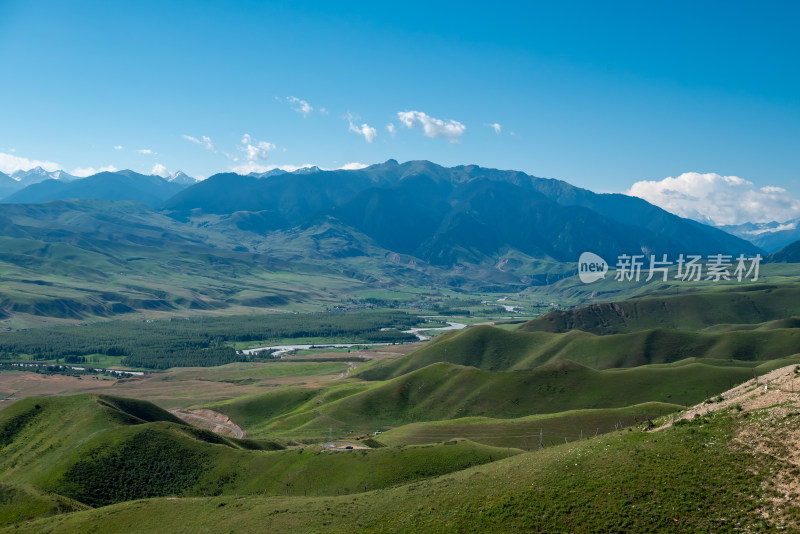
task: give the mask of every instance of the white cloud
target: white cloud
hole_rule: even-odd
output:
[[[304,117],[308,116],[313,110],[313,108],[308,102],[293,96],[286,97],[286,101],[290,103],[293,110],[297,112],[302,113]]]
[[[153,167],[151,171],[151,175],[155,175],[160,176],[164,178],[168,177],[170,174],[165,166],[157,162]]]
[[[393,138],[396,133],[396,128],[394,124],[392,123],[390,123],[386,125],[386,129]]]
[[[355,124],[351,121],[349,123],[349,131],[356,133],[363,136],[367,143],[372,143],[377,136],[377,130],[364,122],[360,127]]]
[[[202,146],[208,150],[217,153],[216,147],[210,138],[206,136],[204,136],[200,139],[194,137],[189,135],[184,134],[183,138],[191,142]]]
[[[115,172],[119,170],[112,165],[108,165],[97,168],[89,167],[77,168],[73,170],[70,174],[79,177],[85,177],[94,175],[103,172]]]
[[[497,135],[500,135],[502,132],[502,126],[498,123],[492,123],[487,125],[492,128]]]
[[[231,154],[218,150],[216,146],[211,139],[207,136],[203,136],[199,139],[195,137],[188,135],[184,134],[183,138],[195,144],[202,146],[206,149],[216,154],[220,154],[224,156],[229,159],[233,160],[237,159]]]
[[[344,170],[357,170],[362,169],[367,167],[368,165],[362,163],[356,162],[352,162],[344,165],[339,168],[339,169]]]
[[[157,154],[150,149],[140,149],[136,151],[139,152],[137,153],[148,155],[153,155]]]
[[[123,146],[121,145],[117,145],[113,147],[115,148],[113,149],[118,150],[123,150]]]
[[[252,172],[261,173],[270,171],[276,169],[280,169],[287,172],[293,172],[305,168],[312,167],[314,164],[294,165],[289,164],[281,165],[263,165],[253,161],[249,161],[242,164],[231,168],[232,171],[239,174],[248,174]]]
[[[249,161],[265,160],[269,158],[269,153],[277,148],[275,144],[267,142],[254,140],[249,134],[244,134],[241,141],[242,147],[239,149],[245,152],[246,158]],[[265,171],[256,171],[260,173]]]
[[[798,221],[794,221],[771,227],[760,228],[753,230],[741,232],[744,234],[755,236],[764,234],[796,229],[798,225]]]
[[[642,198],[668,211],[683,217],[717,225],[734,225],[749,222],[783,222],[800,217],[800,200],[793,197],[783,188],[772,186],[757,187],[750,181],[734,176],[723,176],[713,173],[702,173],[688,172],[676,177],[669,177],[659,181],[641,181],[634,184],[625,194]]]
[[[234,173],[245,175],[254,172],[259,173],[266,172],[277,167],[271,166],[262,165],[256,162],[250,161],[243,164],[231,167],[231,169]]]
[[[0,153],[0,171],[6,174],[10,174],[17,171],[26,171],[36,167],[41,167],[50,173],[61,168],[59,164],[53,162],[41,160],[32,160],[27,158],[21,157],[6,153]]]
[[[273,170],[278,169],[288,172],[294,172],[298,170],[313,167],[317,167],[323,171],[329,171],[334,169],[324,167],[320,167],[310,163],[299,165],[286,164],[282,165],[264,165],[254,161],[247,162],[230,168],[230,170],[239,174],[248,174],[252,172],[261,173]],[[360,170],[369,166],[359,162],[350,162],[339,167],[335,170]]]
[[[407,111],[396,114],[400,121],[408,128],[421,128],[425,136],[432,138],[441,138],[453,143],[457,143],[466,131],[466,126],[458,121],[452,120],[444,120],[433,118],[422,112],[418,111]]]

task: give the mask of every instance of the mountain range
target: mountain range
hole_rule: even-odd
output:
[[[715,228],[675,216],[638,198],[615,194],[598,194],[558,180],[471,165],[448,168],[426,161],[399,162],[391,160],[361,169],[325,171],[317,168],[241,175],[224,172],[196,182],[179,172],[167,179],[128,171],[104,172],[80,180],[52,176],[8,195],[0,212],[0,263],[6,266],[5,278],[11,280],[0,294],[0,307],[11,313],[79,317],[114,315],[116,310],[199,308],[206,309],[256,305],[277,306],[292,302],[341,302],[346,296],[371,291],[413,287],[478,292],[509,292],[549,286],[575,273],[575,263],[582,252],[591,250],[613,264],[620,254],[668,254],[672,260],[680,254],[766,254],[758,246]],[[792,262],[793,254],[776,260]]]
[[[0,199],[6,203],[39,203],[68,198],[90,198],[112,200],[128,200],[140,202],[151,207],[156,207],[162,202],[185,187],[195,184],[198,180],[179,171],[165,177],[144,175],[128,170],[97,173],[85,178],[80,178],[60,170],[48,171],[39,166],[27,171],[17,171],[9,175],[0,172]]]
[[[800,240],[800,229],[798,225],[800,218],[796,218],[782,223],[775,222],[761,223],[747,223],[739,225],[725,226],[718,227],[731,234],[747,240],[769,252],[774,253],[799,240]]]
[[[63,171],[47,171],[41,167],[36,167],[26,171],[18,170],[10,175],[0,172],[0,198],[3,198],[30,185],[46,180],[71,180],[76,178]]]
[[[397,253],[413,256],[435,265],[489,262],[512,250],[531,257],[573,262],[584,249],[614,258],[619,253],[664,253],[671,254],[756,253],[759,249],[748,242],[711,227],[678,217],[637,198],[612,194],[599,194],[556,180],[533,177],[517,171],[504,171],[473,166],[446,168],[423,160],[401,164],[391,160],[359,170],[315,171],[303,173],[283,173],[264,178],[226,174],[217,174],[175,195],[161,206],[174,217],[191,219],[210,215],[221,216],[244,212],[256,213],[270,221],[264,231],[306,228],[327,220],[370,237],[381,247]]]
[[[7,203],[41,203],[63,199],[90,199],[129,201],[139,202],[149,207],[156,207],[169,198],[189,185],[184,181],[169,181],[158,176],[146,176],[127,170],[115,172],[102,172],[86,178],[75,180],[69,180],[50,178],[30,185],[6,197],[3,201]]]
[[[401,165],[392,159],[385,163],[354,171],[326,171],[314,166],[292,171],[276,169],[261,173],[252,172],[245,176],[222,173],[213,176],[203,185],[182,196],[175,196],[182,191],[201,182],[180,171],[164,177],[143,175],[129,170],[100,173],[81,179],[62,171],[48,171],[40,167],[7,175],[0,172],[0,199],[7,203],[38,203],[71,198],[89,198],[138,201],[152,208],[165,208],[184,215],[188,209],[205,213],[268,212],[273,224],[280,219],[283,226],[307,223],[309,217],[333,210],[353,224],[352,211],[360,209],[357,203],[372,195],[369,201],[372,206],[385,202],[378,196],[397,193],[415,195],[413,187],[440,184],[431,202],[450,202],[464,207],[462,196],[471,194],[463,185],[478,180],[510,184],[528,190],[528,201],[537,202],[530,197],[530,191],[540,192],[549,201],[563,207],[580,207],[587,208],[615,222],[636,227],[672,240],[671,251],[678,244],[686,250],[702,246],[711,235],[704,224],[684,219],[679,224],[676,217],[640,199],[619,194],[597,194],[559,180],[538,178],[519,172],[462,166],[446,169],[425,161],[409,162]],[[780,223],[748,223],[717,228],[751,243],[770,254],[800,239],[799,219]],[[428,224],[448,222],[460,226],[467,223],[465,218],[449,213],[444,217],[425,220]],[[336,191],[321,186],[325,179],[320,176],[331,177],[342,190]],[[313,198],[298,200],[299,190],[307,188]],[[712,240],[718,243],[731,245],[732,241],[717,234]],[[411,241],[421,236],[418,229],[407,237]],[[645,236],[637,234],[637,240],[647,243]],[[402,253],[414,253],[406,245]],[[283,177],[267,182],[262,179]]]

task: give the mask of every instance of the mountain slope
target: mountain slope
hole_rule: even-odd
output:
[[[260,177],[221,174],[188,186],[126,171],[100,174],[71,182],[48,180],[12,195],[10,201],[30,200],[39,204],[6,204],[0,217],[0,239],[7,240],[1,260],[8,269],[4,276],[12,282],[2,296],[4,309],[80,318],[109,315],[113,302],[135,308],[122,295],[134,279],[135,293],[148,288],[140,300],[170,301],[168,309],[177,310],[189,302],[206,309],[276,297],[285,304],[313,295],[340,303],[358,288],[383,291],[411,286],[474,292],[520,292],[532,286],[557,285],[544,302],[585,299],[596,290],[609,296],[607,285],[568,287],[575,269],[575,261],[582,251],[593,250],[612,264],[619,253],[660,254],[740,252],[753,248],[742,240],[719,241],[719,232],[669,215],[636,199],[614,195],[612,210],[603,197],[554,180],[543,180],[519,172],[467,167],[445,168],[423,160],[399,164],[393,160],[359,170],[322,171],[315,168]],[[144,204],[165,206],[159,211],[86,199],[83,203],[50,200],[66,196],[131,199]],[[236,294],[253,291],[258,295],[239,299]],[[605,214],[582,204],[602,205]],[[618,213],[627,210],[633,215],[623,221]]]
[[[599,195],[556,180],[541,179],[518,172],[486,169],[475,166],[447,168],[425,161],[414,161],[401,164],[391,160],[361,170],[284,173],[263,178],[230,174],[216,175],[187,189],[164,203],[164,208],[181,218],[193,213],[226,214],[242,211],[267,212],[293,226],[314,224],[324,215],[329,215],[363,232],[383,247],[398,253],[415,255],[436,265],[450,265],[461,262],[473,263],[493,259],[506,247],[539,257],[552,257],[572,261],[584,250],[600,247],[605,254],[613,256],[624,253],[751,254],[760,250],[750,243],[715,229],[670,214],[637,198],[620,195]]]
[[[392,427],[414,422],[446,420],[467,417],[517,418],[535,414],[548,414],[577,409],[620,408],[646,402],[691,404],[753,376],[753,368],[749,366],[721,366],[688,362],[670,366],[648,365],[626,369],[597,370],[567,360],[529,370],[507,371],[488,371],[442,362],[432,364],[384,382],[378,382],[348,391],[348,395],[322,402],[318,399],[304,403],[288,413],[268,419],[258,427],[263,435],[290,436],[321,436],[331,428],[340,433],[365,432],[386,426]],[[226,404],[218,404],[213,409],[227,414]],[[242,401],[259,402],[257,397]],[[244,409],[240,403],[236,410]]]
[[[30,185],[4,199],[5,203],[41,203],[61,199],[91,199],[136,201],[153,208],[188,186],[183,182],[170,182],[157,176],[148,176],[129,171],[119,171],[117,172],[104,172],[85,178],[67,182],[60,180],[50,179]]]
[[[272,530],[284,532],[497,532],[717,532],[797,529],[798,491],[782,482],[796,480],[793,464],[785,461],[786,442],[797,443],[797,401],[791,401],[792,411],[754,407],[742,413],[727,410],[654,433],[641,431],[641,427],[546,448],[437,478],[357,495],[317,498],[297,496],[278,499],[261,497],[188,499],[156,499],[90,510],[15,526],[14,532],[67,532],[120,531],[139,532],[226,529],[243,532],[262,531],[266,517]]]
[[[392,188],[370,188],[333,211],[332,215],[372,237],[383,247],[394,251],[419,257],[435,265],[450,265],[460,263],[478,263],[497,256],[504,250],[510,248],[534,257],[571,261],[590,248],[610,258],[621,250],[638,251],[657,248],[669,253],[677,253],[681,245],[645,230],[616,223],[586,208],[559,205],[538,192],[507,183],[485,180],[457,183],[436,180],[427,176],[408,176]]]
[[[0,199],[1,199],[17,191],[22,187],[17,180],[15,180],[10,176],[1,172],[0,173]]]
[[[679,365],[691,362],[702,362],[714,365],[736,365],[747,368],[772,360],[787,358],[800,354],[800,330],[794,327],[782,328],[782,324],[769,324],[762,328],[708,333],[670,330],[661,328],[600,336],[578,331],[559,333],[508,331],[486,326],[470,328],[464,331],[440,337],[408,355],[374,364],[354,375],[366,380],[384,380],[398,377],[438,362],[469,366],[488,371],[511,371],[530,370],[560,361],[570,361],[596,369],[630,368],[644,365],[661,364]]]
[[[25,171],[21,170],[15,171],[11,176],[21,184],[21,187],[47,180],[53,179],[57,180],[70,181],[77,178],[62,170],[48,171],[40,167],[35,167]]]
[[[26,323],[29,316],[80,319],[149,310],[216,309],[252,302],[256,307],[303,301],[305,297],[297,282],[307,280],[303,287],[313,287],[313,278],[328,269],[294,262],[291,266],[266,255],[237,250],[241,242],[216,232],[184,225],[150,210],[138,203],[80,200],[76,201],[56,201],[44,204],[6,204],[0,215],[0,257],[5,283],[0,299],[0,309]],[[291,275],[265,285],[264,280],[291,271]],[[331,275],[348,285],[347,276]]]
[[[263,178],[226,173],[214,175],[167,200],[162,207],[181,215],[187,215],[193,210],[198,209],[205,213],[216,214],[228,214],[240,211],[269,211],[278,213],[293,224],[298,224],[346,200],[372,183],[372,177],[359,171],[329,171],[300,174],[285,173]]]
[[[705,255],[718,253],[753,254],[760,251],[758,247],[747,241],[716,228],[674,215],[639,198],[620,194],[600,194],[573,186],[563,181],[534,178],[530,185],[563,206],[583,206],[620,223],[642,227],[666,238],[673,239],[679,243],[684,254],[701,254]]]
[[[758,284],[744,287],[729,287],[711,291],[691,292],[685,294],[656,296],[633,299],[612,303],[594,304],[570,310],[557,310],[532,320],[520,327],[521,331],[565,332],[576,330],[598,334],[612,334],[658,328],[697,330],[721,324],[755,324],[800,315],[800,287],[792,285],[780,286]]]
[[[320,446],[278,451],[273,441],[227,438],[185,424],[168,413],[147,402],[99,395],[81,395],[72,397],[33,397],[21,400],[0,412],[0,487],[23,488],[32,485],[90,506],[98,506],[156,496],[185,495],[197,497],[209,495],[280,495],[289,491],[321,496],[364,491],[437,476],[509,456],[508,450],[462,441],[445,446],[384,449],[353,454],[324,453]]]
[[[787,263],[800,263],[800,241],[794,241],[780,250],[770,255],[766,258],[768,262]]]
[[[794,219],[781,223],[776,222],[762,223],[746,223],[739,225],[725,226],[719,227],[724,231],[741,238],[747,240],[769,252],[774,253],[796,241],[800,240],[800,228],[798,228],[799,219]]]

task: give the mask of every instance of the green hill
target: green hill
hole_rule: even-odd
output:
[[[546,415],[536,415],[514,419],[503,419],[480,417],[461,418],[451,420],[408,424],[386,431],[374,438],[379,443],[391,446],[440,442],[460,438],[495,446],[509,446],[529,451],[538,449],[540,445],[546,447],[574,441],[638,424],[680,410],[683,406],[661,403],[647,403],[629,407],[587,410],[575,410]]]
[[[688,359],[707,360],[709,364],[744,365],[789,357],[800,352],[800,332],[789,318],[747,328],[719,327],[702,332],[681,331],[660,328],[613,335],[596,335],[576,330],[563,333],[508,331],[487,326],[481,326],[443,335],[414,352],[399,358],[364,366],[354,376],[367,380],[384,380],[397,377],[437,362],[445,362],[474,367],[487,371],[530,370],[546,364],[569,360],[597,369],[629,368],[643,365],[673,363]]]
[[[233,403],[216,405],[212,408],[233,417],[247,412],[255,427],[243,426],[251,436],[288,436],[313,438],[327,435],[330,429],[339,435],[352,435],[415,422],[447,420],[466,417],[516,418],[539,414],[551,414],[570,410],[625,407],[646,402],[659,402],[682,405],[698,402],[752,377],[754,364],[728,365],[711,365],[692,360],[666,365],[647,365],[629,369],[597,370],[567,360],[530,370],[495,372],[440,362],[387,381],[336,388],[334,394],[327,398],[323,389],[293,402],[282,415],[258,417],[260,407],[277,398],[275,393],[241,399]],[[780,360],[785,366],[795,360]]]
[[[0,486],[3,498],[22,511],[0,515],[8,523],[25,514],[39,514],[160,496],[267,495],[331,495],[360,492],[444,474],[508,456],[512,451],[462,440],[432,447],[409,447],[337,452],[317,446],[287,450],[266,451],[260,449],[275,448],[274,442],[227,438],[183,424],[167,412],[146,402],[113,397],[80,395],[72,397],[52,398],[33,397],[19,401],[0,412]],[[30,495],[37,495],[24,507],[20,505]]]
[[[73,500],[55,494],[49,493],[27,485],[11,485],[0,483],[0,529],[4,526],[25,521],[35,517],[46,517],[81,510],[88,509],[88,506]]]
[[[663,295],[632,299],[611,303],[595,304],[571,310],[557,310],[524,324],[520,329],[524,331],[564,332],[576,330],[598,334],[622,333],[657,328],[696,330],[719,324],[755,324],[800,315],[800,287],[793,285],[750,285],[741,287],[730,287],[671,295]]]
[[[626,431],[523,454],[441,477],[357,495],[308,498],[221,497],[200,499],[152,499],[43,519],[14,528],[13,532],[79,532],[102,531],[148,532],[162,531],[251,532],[262,530],[267,523],[272,531],[288,532],[688,532],[760,531],[792,528],[785,518],[796,518],[800,511],[794,501],[780,494],[781,516],[765,515],[779,497],[771,482],[776,472],[788,469],[779,459],[769,455],[752,453],[735,438],[748,419],[735,415],[724,415],[679,426],[654,434],[637,431]],[[775,421],[796,426],[797,414]]]

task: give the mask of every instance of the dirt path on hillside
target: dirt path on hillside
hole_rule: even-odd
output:
[[[331,442],[322,443],[323,447],[330,450],[346,451],[355,450],[368,450],[371,448],[358,442],[344,441],[335,441]]]
[[[728,409],[737,405],[741,405],[743,411],[750,411],[789,402],[797,404],[800,399],[800,374],[793,372],[797,366],[793,364],[770,372],[755,379],[749,380],[721,394],[722,400],[718,402],[707,402],[696,405],[682,412],[679,416],[675,416],[674,420],[693,419],[696,415],[701,416],[714,412]],[[672,419],[664,424],[654,429],[656,431],[672,426]]]
[[[790,365],[748,381],[722,394],[722,401],[707,402],[694,406],[674,417],[674,421],[704,417],[719,412],[728,411],[739,416],[738,429],[729,446],[750,455],[755,459],[768,457],[773,463],[769,470],[769,476],[761,483],[766,497],[758,507],[762,517],[770,522],[796,532],[800,530],[796,507],[800,500],[800,416],[800,374],[794,371],[800,366]],[[673,425],[671,420],[654,430],[660,430]]]
[[[356,369],[356,363],[354,362],[345,362],[349,364],[349,368],[336,377],[335,376],[334,380],[338,380],[346,378],[349,376],[350,372]]]
[[[223,414],[208,409],[188,410],[176,409],[169,409],[169,412],[191,425],[206,429],[218,434],[242,439],[246,436],[246,432],[244,431],[229,418]]]

